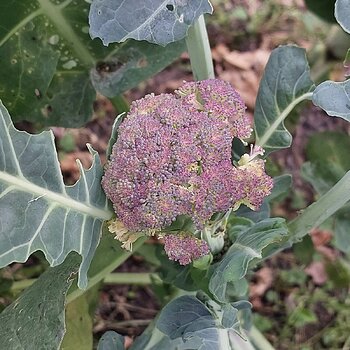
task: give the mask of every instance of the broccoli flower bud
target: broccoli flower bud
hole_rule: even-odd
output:
[[[248,137],[251,131],[249,123],[244,113],[245,107],[236,91],[227,83],[216,80],[209,80],[196,83],[187,83],[174,94],[148,95],[132,104],[130,111],[119,127],[117,140],[114,146],[102,180],[102,185],[107,196],[111,201],[121,226],[112,227],[120,241],[129,249],[138,236],[134,233],[154,234],[169,226],[180,214],[191,217],[197,229],[202,230],[214,213],[226,211],[243,203],[254,209],[259,207],[272,188],[272,179],[264,173],[264,161],[256,158],[263,151],[257,148],[248,155],[243,156],[237,167],[232,164],[231,155],[232,141],[234,137]]]
[[[179,89],[176,92],[191,109],[196,110],[202,110],[207,112],[214,118],[218,118],[224,121],[229,127],[232,136],[242,139],[247,138],[251,135],[252,130],[249,119],[245,113],[246,107],[240,96],[234,88],[227,82],[217,79],[202,80],[204,81],[186,83]]]
[[[206,241],[197,238],[191,235],[180,233],[182,234],[169,234],[165,235],[164,240],[164,249],[166,253],[170,260],[177,261],[182,265],[186,265],[191,263],[191,262],[209,254],[210,250],[208,245]]]
[[[270,194],[273,187],[273,179],[265,173],[264,168],[264,161],[261,159],[255,159],[250,162],[235,169],[236,175],[235,180],[236,184],[241,190],[241,198],[238,200],[233,208],[234,210],[239,208],[240,204],[244,204],[253,210],[257,210],[261,205],[265,197]]]

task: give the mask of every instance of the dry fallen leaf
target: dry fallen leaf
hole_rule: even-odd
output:
[[[305,273],[311,277],[315,285],[322,285],[327,281],[328,277],[326,272],[325,269],[324,263],[320,261],[315,261],[310,264],[306,269],[305,267]]]
[[[60,161],[61,170],[64,175],[66,175],[65,179],[68,184],[74,183],[78,180],[80,176],[80,172],[76,160],[79,159],[85,169],[90,167],[92,163],[92,155],[87,151],[85,152],[79,151],[65,154]]]
[[[274,274],[272,269],[268,267],[264,267],[255,273],[256,283],[254,284],[250,284],[250,298],[255,298],[263,296],[268,289],[272,286],[274,279]]]
[[[327,244],[331,241],[332,237],[332,233],[326,230],[316,229],[318,228],[314,229],[310,232],[310,234],[311,238],[315,247],[322,246],[326,245]]]

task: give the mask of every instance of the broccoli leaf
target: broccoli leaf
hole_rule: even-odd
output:
[[[315,88],[310,77],[310,70],[306,59],[305,50],[294,46],[281,46],[273,51],[266,66],[264,75],[260,83],[254,114],[254,126],[256,137],[256,143],[264,148],[268,153],[279,149],[289,147],[291,144],[292,139],[291,135],[284,126],[284,120],[296,105],[304,99],[311,97],[310,92]]]
[[[91,118],[96,90],[106,96],[113,97],[123,92],[166,67],[186,49],[183,41],[164,48],[144,42],[129,42],[122,45],[112,45],[108,48],[104,47],[100,41],[91,41],[87,19],[90,1],[56,0],[14,0],[12,1],[0,1],[0,77],[0,97],[6,104],[15,121],[24,120],[38,122],[42,125],[57,125],[69,127],[76,127],[82,125]]]
[[[350,122],[350,78],[347,81],[341,82],[326,81],[317,86],[314,92],[312,100],[315,105],[323,109],[329,116],[333,116],[340,117]]]
[[[85,171],[78,160],[81,173],[81,178],[74,186],[65,186],[59,166],[52,133],[47,131],[37,135],[32,135],[16,130],[7,111],[0,102],[0,258],[0,268],[15,261],[20,262],[26,261],[30,254],[38,250],[42,250],[51,266],[59,265],[71,251],[77,251],[82,257],[79,275],[79,286],[83,288],[87,285],[87,271],[94,253],[99,241],[103,221],[109,219],[112,215],[108,208],[108,202],[102,189],[100,183],[103,171],[98,154],[88,145],[89,149],[93,157],[93,166]]]
[[[14,350],[33,349],[48,350],[59,349],[65,332],[64,320],[65,316],[64,308],[65,304],[65,296],[78,270],[80,258],[76,254],[68,256],[64,263],[57,267],[50,268],[31,286],[15,301],[0,314],[0,348]]]
[[[91,6],[89,15],[90,33],[92,38],[100,37],[104,45],[108,45],[114,42],[123,42],[130,38],[138,40],[145,40],[149,42],[164,46],[170,43],[183,39],[186,35],[188,29],[201,14],[208,13],[212,13],[212,6],[208,0],[154,0],[150,1],[130,0],[126,1],[120,0],[94,0]]]
[[[324,20],[330,23],[336,23],[336,18],[335,20],[334,12],[335,0],[305,0],[305,3],[309,10],[311,11]]]
[[[205,304],[195,296],[184,295],[172,301],[162,309],[156,324],[157,328],[175,342],[177,346],[176,349],[222,350],[235,349],[239,349],[236,339],[242,330],[238,314],[240,312],[250,311],[251,303],[244,301],[220,306],[212,300],[208,299]],[[154,349],[161,349],[156,347]]]
[[[308,162],[303,164],[302,171],[302,175],[304,179],[311,183],[318,194],[323,195],[333,187],[350,169],[350,160],[348,151],[350,148],[350,137],[345,133],[327,131],[314,134],[309,140],[306,147],[306,151]],[[332,220],[332,226],[335,236],[335,246],[340,250],[348,254],[350,253],[350,236],[348,230],[350,223],[350,205],[348,204],[334,214],[334,220]]]
[[[335,16],[338,22],[341,26],[346,32],[350,33],[350,2],[347,0],[337,0],[335,4]]]
[[[123,336],[122,336],[117,333],[113,331],[109,331],[105,333],[104,333],[101,338],[99,342],[97,350],[123,350],[125,349],[124,344],[124,340]]]
[[[203,295],[205,302],[194,296],[184,295],[173,300],[162,309],[156,323],[152,322],[142,334],[137,338],[129,350],[187,350],[191,349],[206,350],[255,350],[249,340],[243,339],[242,336],[250,335],[247,333],[241,333],[243,328],[241,323],[247,313],[250,315],[251,309],[251,304],[246,301],[239,301],[234,303],[221,306]],[[108,332],[103,336],[108,336],[109,340],[115,339],[116,343],[121,336],[114,332]],[[122,343],[115,349],[123,350]],[[111,348],[107,347],[100,350],[108,350]]]
[[[88,304],[95,305],[92,301],[92,296],[96,301],[98,298],[98,291],[95,287],[95,290],[91,290],[73,301],[67,304],[66,309],[66,332],[61,346],[61,350],[82,349],[93,349],[93,318],[90,316],[94,314],[94,310],[89,309],[95,309]]]
[[[311,163],[304,163],[302,170],[302,174],[305,179],[310,182],[318,193],[322,195],[332,188],[350,169],[350,160],[349,156],[350,140],[349,136],[345,133],[327,131],[318,133],[311,136],[306,146],[306,153],[307,159]]]
[[[252,226],[247,225],[247,229],[239,232],[236,240],[226,253],[221,261],[216,265],[214,265],[214,270],[209,283],[209,289],[220,302],[225,302],[227,283],[240,283],[240,281],[246,274],[250,263],[254,260],[262,259],[262,250],[269,245],[275,242],[281,241],[288,232],[284,219],[280,218],[273,218],[264,220]]]

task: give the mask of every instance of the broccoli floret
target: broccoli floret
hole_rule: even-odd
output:
[[[245,106],[239,95],[229,83],[213,79],[199,82],[186,83],[174,94],[148,95],[132,104],[130,111],[119,127],[118,139],[113,148],[102,182],[106,194],[113,204],[118,219],[124,228],[117,235],[127,248],[129,236],[136,240],[136,235],[126,234],[126,231],[153,234],[165,229],[181,214],[191,217],[197,229],[201,230],[214,213],[227,211],[231,208],[236,208],[242,203],[257,210],[265,197],[271,192],[272,180],[265,172],[263,159],[255,159],[256,154],[247,155],[237,166],[232,165],[231,154],[233,137],[243,138],[250,137],[251,127],[245,112]],[[187,255],[193,258],[182,260],[174,251],[174,242],[184,242],[184,238],[177,240],[170,235],[166,240],[166,246],[171,247],[173,260],[190,261],[199,254]],[[204,244],[193,241],[199,247],[204,251]],[[179,253],[184,249],[179,246]]]
[[[170,260],[177,261],[182,265],[186,265],[210,253],[209,245],[203,240],[201,240],[193,236],[184,234],[169,234],[164,237],[164,249],[166,253]]]

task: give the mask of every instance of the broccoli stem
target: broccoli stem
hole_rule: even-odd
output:
[[[129,104],[123,95],[118,95],[114,97],[109,99],[116,110],[117,113],[120,114],[124,112],[129,112]]]
[[[301,240],[305,235],[309,233],[311,229],[320,225],[338,210],[350,201],[350,170],[332,188],[315,202],[302,211],[302,213],[288,224],[290,232],[290,242],[295,243]]]
[[[195,23],[189,30],[186,38],[186,42],[187,48],[190,58],[193,75],[195,80],[201,80],[210,79],[215,77],[210,46],[205,23],[204,17],[202,14]]]

